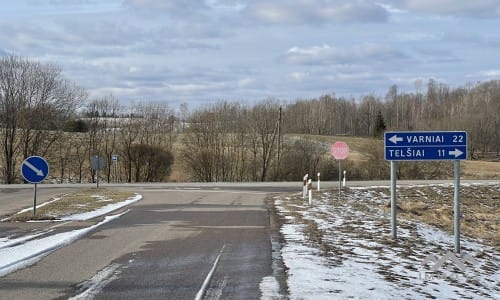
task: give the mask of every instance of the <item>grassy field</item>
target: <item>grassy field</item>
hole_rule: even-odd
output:
[[[468,160],[462,162],[462,174],[463,178],[468,179],[500,179],[500,162],[482,161],[473,160],[475,161]]]
[[[460,190],[461,208],[461,230],[464,234],[473,238],[478,238],[500,250],[500,186],[492,184],[490,185],[462,185]],[[453,224],[454,214],[453,210],[454,198],[454,189],[452,185],[440,186],[428,185],[430,186],[398,187],[398,199],[399,213],[401,217],[426,223],[440,228],[448,232],[453,232]],[[390,195],[389,189],[384,189],[383,193]]]
[[[383,152],[384,144],[383,140],[378,140],[371,138],[340,136],[319,136],[309,135],[308,138],[326,143],[332,144],[338,141],[342,141],[347,143],[350,150],[350,154],[347,160],[351,160],[355,164],[361,164],[369,162],[369,158],[366,154],[373,150],[376,147]],[[488,156],[488,161],[484,160],[470,160],[462,161],[461,166],[462,179],[500,179],[500,162],[495,154],[491,154]]]
[[[274,206],[280,228],[281,255],[285,265],[289,290],[296,295],[320,294],[326,299],[336,298],[343,299],[355,298],[434,299],[450,298],[457,299],[489,299],[498,293],[498,255],[500,236],[498,229],[500,184],[484,184],[463,186],[461,252],[474,258],[474,265],[468,263],[464,270],[450,264],[434,271],[427,260],[429,256],[443,257],[446,252],[454,250],[454,238],[451,226],[453,216],[451,187],[442,185],[424,186],[415,186],[399,189],[398,240],[392,240],[390,213],[388,206],[389,188],[365,187],[345,189],[341,198],[336,190],[326,190],[314,193],[312,206],[298,193],[269,196]]]

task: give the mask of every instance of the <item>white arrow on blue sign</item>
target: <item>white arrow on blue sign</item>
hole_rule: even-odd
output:
[[[43,158],[39,156],[30,156],[24,160],[21,166],[21,173],[25,180],[31,183],[39,183],[43,181],[48,175],[49,171],[49,167],[47,161]]]
[[[391,160],[398,161],[431,160],[465,160],[467,157],[467,132],[463,131],[426,131],[422,132],[385,132],[385,159],[391,161]]]

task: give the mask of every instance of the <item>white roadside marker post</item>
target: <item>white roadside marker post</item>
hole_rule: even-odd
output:
[[[344,177],[343,178],[343,187],[346,187],[346,170],[344,170],[343,173]]]
[[[317,175],[317,190],[319,193],[320,189],[320,172],[318,172]]]
[[[307,184],[308,174],[306,174],[303,178],[303,199],[307,198],[306,197],[307,191]]]
[[[312,179],[310,179],[309,178],[307,187],[308,191],[309,204],[311,207],[312,203]]]

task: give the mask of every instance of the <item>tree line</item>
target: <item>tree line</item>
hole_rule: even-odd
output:
[[[373,95],[364,96],[360,99],[337,97],[333,95],[326,95],[316,99],[299,100],[287,106],[287,110],[285,123],[287,132],[322,135],[376,136],[380,134],[380,121],[381,117],[387,130],[463,130],[468,131],[470,142],[470,155],[472,159],[487,152],[500,152],[500,80],[495,80],[479,84],[456,88],[451,88],[445,84],[441,84],[432,79],[427,82],[426,91],[419,91],[423,88],[418,88],[414,93],[399,92],[396,85],[391,86],[384,99]]]
[[[358,99],[324,95],[318,98],[300,99],[290,102],[273,99],[265,99],[253,105],[222,101],[191,109],[184,103],[177,110],[165,103],[140,101],[124,106],[113,95],[93,99],[81,88],[63,77],[59,67],[14,56],[0,57],[0,154],[1,180],[5,183],[21,182],[20,165],[23,159],[31,155],[46,156],[51,166],[52,181],[61,182],[93,182],[96,175],[88,164],[92,156],[99,155],[107,161],[106,168],[99,174],[108,182],[118,181],[135,182],[168,180],[175,162],[185,180],[202,181],[243,181],[298,180],[306,173],[313,174],[320,170],[324,179],[334,178],[337,174],[336,165],[328,157],[329,145],[307,137],[311,135],[326,136],[341,135],[371,137],[378,140],[385,130],[464,130],[469,132],[469,155],[474,159],[491,152],[500,153],[500,81],[491,81],[454,89],[430,79],[425,88],[421,83],[415,92],[400,92],[397,86],[390,87],[384,98],[369,94]],[[354,170],[355,178],[379,178],[384,176],[378,171]],[[368,164],[379,165],[383,163],[383,155],[373,149]]]

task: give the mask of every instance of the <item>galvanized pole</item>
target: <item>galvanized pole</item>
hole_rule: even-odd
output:
[[[391,166],[391,220],[392,236],[393,240],[397,240],[397,219],[396,192],[396,171],[397,165],[396,161],[391,161],[390,168]]]
[[[341,161],[339,158],[339,199],[340,201],[341,193],[341,184],[342,180],[341,176],[342,178],[341,173]]]
[[[460,161],[455,159],[454,164],[454,226],[455,248],[455,253],[460,254],[460,219],[461,215],[460,210]]]
[[[96,188],[99,189],[99,167],[96,171]]]
[[[37,198],[37,185],[35,182],[34,187],[34,197],[33,212],[33,216],[37,215],[36,214],[36,204],[37,200],[36,202]]]

